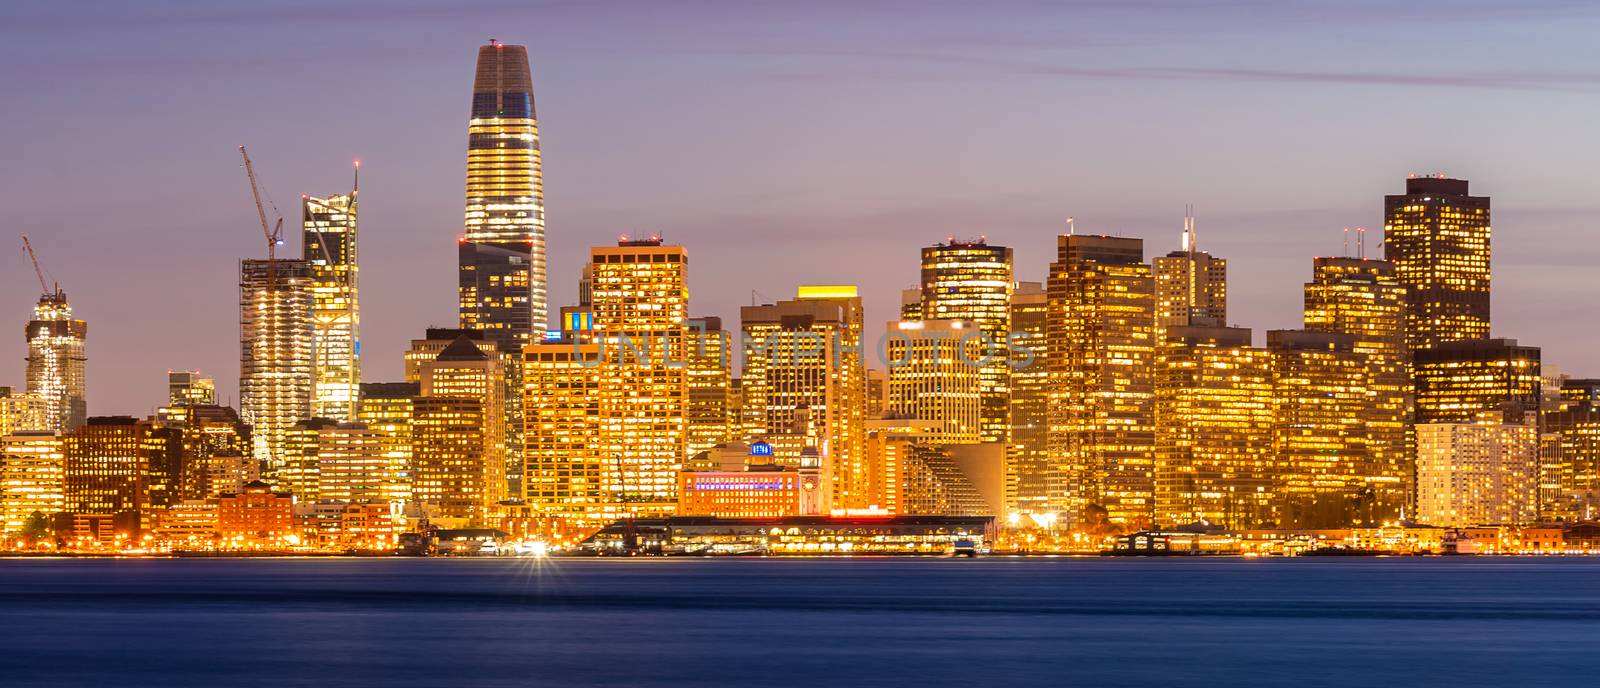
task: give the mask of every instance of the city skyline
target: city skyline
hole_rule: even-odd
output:
[[[217,379],[219,401],[237,403],[235,261],[259,255],[248,191],[231,146],[250,144],[266,188],[289,217],[294,194],[344,188],[352,157],[368,162],[363,228],[363,370],[366,381],[398,380],[404,344],[427,326],[455,324],[448,242],[460,233],[461,127],[473,46],[495,37],[529,44],[547,156],[551,308],[573,302],[583,254],[623,233],[660,233],[715,269],[691,273],[689,315],[733,318],[756,291],[764,302],[786,297],[799,284],[858,284],[864,297],[867,332],[897,317],[898,290],[917,282],[917,251],[948,236],[977,236],[1014,249],[1017,280],[1041,281],[1066,215],[1076,215],[1079,232],[1142,237],[1151,256],[1178,249],[1183,205],[1194,203],[1206,249],[1230,260],[1230,320],[1258,331],[1298,326],[1300,286],[1311,256],[1339,255],[1342,226],[1381,227],[1382,195],[1400,193],[1404,174],[1443,171],[1473,181],[1473,193],[1497,198],[1495,335],[1544,348],[1546,361],[1576,375],[1595,368],[1579,299],[1553,297],[1577,284],[1590,247],[1577,232],[1587,197],[1557,136],[1584,108],[1581,79],[1445,80],[1472,65],[1418,58],[1416,74],[1441,76],[1439,82],[1369,79],[1216,76],[1217,87],[1249,100],[1275,90],[1316,100],[1379,96],[1402,88],[1415,101],[1440,107],[1521,90],[1520,107],[1554,98],[1573,105],[1540,125],[1491,142],[1492,121],[1464,113],[1442,128],[1366,120],[1366,129],[1326,121],[1309,137],[1275,140],[1293,109],[1232,116],[1267,129],[1250,141],[1195,99],[1194,141],[1163,132],[1147,143],[1118,136],[1120,152],[1110,151],[1095,132],[1123,132],[1105,119],[1113,113],[1142,120],[1167,107],[1152,97],[1192,95],[1195,78],[1079,75],[1063,80],[971,64],[1007,51],[1038,51],[1040,47],[951,46],[967,64],[876,56],[867,61],[889,73],[804,79],[805,70],[836,70],[821,48],[795,59],[784,78],[715,70],[707,85],[683,91],[682,102],[662,98],[682,77],[574,83],[606,67],[575,59],[578,41],[535,26],[575,17],[545,8],[487,33],[472,18],[441,20],[447,32],[372,75],[380,83],[404,76],[428,87],[391,91],[383,119],[343,94],[286,120],[320,134],[304,145],[253,115],[212,122],[156,157],[129,136],[113,143],[117,155],[152,165],[151,174],[136,174],[120,159],[68,166],[42,158],[35,141],[15,141],[21,163],[8,170],[13,229],[31,233],[51,278],[72,296],[75,315],[94,326],[88,346],[89,414],[146,414],[164,402],[162,372],[197,369]],[[933,185],[922,148],[942,149],[949,114],[872,145],[888,119],[971,82],[992,82],[995,93],[956,106],[963,116],[1022,117],[1026,134],[1053,116],[1078,124],[1018,154],[1019,134],[972,126],[945,176],[964,192],[954,196]],[[842,98],[865,109],[860,122],[831,115],[803,130],[815,138],[796,149],[782,108],[804,93]],[[225,67],[264,81],[228,94],[227,111],[293,93],[271,74],[285,63],[241,61]],[[37,297],[22,251],[14,251],[6,310],[22,321]],[[732,131],[684,118],[735,96],[745,116]],[[1068,95],[1102,93],[1107,78],[1147,86],[1110,104],[1076,109]],[[126,284],[193,307],[128,314]],[[136,107],[123,126],[165,127],[179,119],[164,101]],[[40,129],[26,105],[11,136],[48,140],[65,136],[70,120]],[[643,143],[635,129],[652,129],[652,117],[617,118],[658,105],[657,119],[678,138],[670,145]],[[21,387],[24,343],[18,336],[0,348],[13,363],[0,381]],[[712,58],[658,43],[632,49],[656,54],[668,65]],[[1551,27],[1563,14],[1555,7],[1514,22],[1510,35]],[[1477,6],[1445,23],[1448,32],[1469,33],[1491,14]],[[1202,171],[1229,149],[1247,166],[1216,179]],[[937,34],[955,10],[940,7],[912,27],[917,35]],[[887,113],[861,87],[890,88],[904,100]],[[1353,154],[1328,150],[1373,127],[1381,134]],[[1086,11],[1085,25],[1122,26],[1126,13]],[[84,48],[102,55],[140,55],[108,39]],[[204,85],[228,73],[211,67],[177,73]],[[753,69],[778,70],[784,61],[760,54],[741,57]],[[291,69],[323,70],[323,52],[286,64]],[[143,78],[137,58],[110,71],[138,83]],[[163,201],[176,192],[193,208],[174,218]],[[224,25],[258,17],[198,15],[195,23]],[[63,221],[51,206],[81,205],[85,218]],[[830,150],[863,166],[856,172],[822,160]],[[163,278],[174,255],[184,258],[184,279]],[[179,328],[194,336],[179,341],[140,335]],[[718,28],[771,18],[734,12]],[[877,195],[860,189],[863,173],[883,180]],[[421,20],[397,12],[382,20],[411,27]],[[1365,26],[1376,20],[1353,11],[1336,18]],[[51,66],[57,75],[85,68],[82,60]],[[264,48],[247,39],[238,54],[262,57]],[[50,95],[55,85],[26,80],[24,88]],[[1234,148],[1196,140],[1219,131]],[[96,80],[88,88],[109,94],[122,87]],[[1053,101],[1025,92],[1049,83]],[[803,26],[781,33],[793,39],[817,28]],[[1024,33],[1012,20],[993,33]],[[659,174],[674,163],[683,175]]]

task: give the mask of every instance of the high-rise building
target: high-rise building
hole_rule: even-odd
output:
[[[58,289],[41,295],[25,331],[28,348],[26,380],[27,391],[40,397],[45,405],[47,427],[39,428],[64,433],[74,430],[85,421],[87,410],[86,404],[85,347],[87,328],[86,321],[72,317],[72,310],[63,290]]]
[[[1541,403],[1542,383],[1539,348],[1520,345],[1513,339],[1482,339],[1441,343],[1414,353],[1415,411],[1416,423],[1476,423],[1483,412],[1496,412],[1505,423],[1536,425]]]
[[[1489,338],[1490,334],[1490,197],[1469,195],[1469,181],[1439,177],[1409,177],[1404,194],[1385,196],[1384,257],[1393,264],[1398,281],[1407,288],[1407,345],[1412,352],[1430,348],[1446,342]]]
[[[1600,511],[1600,379],[1569,379],[1562,380],[1560,392],[1561,401],[1554,410],[1547,410],[1544,416],[1545,431],[1554,437],[1554,455],[1545,474],[1541,476],[1540,512],[1548,518],[1568,520],[1592,520]]]
[[[428,327],[425,331],[424,338],[411,340],[409,348],[403,355],[405,375],[405,383],[420,384],[423,369],[436,358],[438,354],[455,342],[458,338],[465,337],[481,351],[493,357],[501,358],[512,353],[510,350],[503,350],[492,340],[484,336],[482,332],[473,329]]]
[[[410,499],[410,487],[405,466],[397,461],[390,451],[389,437],[384,431],[370,428],[360,423],[340,423],[321,430],[317,437],[318,483],[318,500],[324,502],[357,503],[386,503],[400,506]]]
[[[460,310],[462,327],[479,329],[509,352],[531,342],[533,332],[543,328],[547,317],[544,212],[540,147],[526,46],[492,43],[479,48],[469,124],[464,234],[460,246]]]
[[[1055,470],[1059,470],[1066,492],[1061,504],[1063,521],[1098,528],[1135,529],[1149,523],[1152,514],[1155,464],[1155,320],[1154,283],[1150,267],[1144,263],[1142,239],[1065,234],[1058,238],[1058,259],[1051,264],[1047,289],[1048,453]]]
[[[603,418],[603,387],[609,383],[612,371],[604,364],[600,343],[564,340],[535,343],[525,349],[523,398],[525,406],[524,457],[526,462],[524,499],[533,511],[544,533],[560,541],[571,540],[626,514],[625,502],[627,495],[623,460],[605,453],[610,442],[605,435],[608,425]]]
[[[1345,257],[1319,257],[1314,260],[1312,281],[1304,286],[1304,327],[1308,330],[1355,336],[1353,351],[1366,357],[1370,368],[1368,390],[1369,401],[1365,412],[1368,450],[1373,463],[1372,488],[1376,502],[1374,518],[1395,518],[1410,499],[1413,470],[1410,433],[1411,358],[1406,342],[1406,289],[1396,278],[1393,266],[1387,261]]]
[[[621,462],[624,494],[631,510],[640,513],[668,514],[676,507],[677,474],[684,462],[687,445],[685,427],[688,399],[686,367],[687,351],[687,252],[680,246],[663,245],[659,237],[641,240],[620,240],[617,246],[594,247],[591,252],[593,323],[611,378],[601,390],[604,452]]]
[[[884,339],[888,369],[888,411],[892,418],[928,421],[936,424],[920,438],[923,445],[932,446],[982,443],[982,368],[979,364],[985,356],[981,343],[965,336],[979,330],[974,322],[965,320],[924,319],[917,321],[891,321]]]
[[[1504,422],[1499,412],[1484,412],[1471,422],[1417,423],[1417,504],[1414,520],[1431,525],[1449,527],[1481,525],[1517,525],[1534,521],[1537,513],[1536,494],[1538,455],[1538,433],[1533,426]]]
[[[60,435],[48,430],[23,430],[4,436],[0,441],[0,533],[15,533],[25,530],[42,518],[47,519],[64,510],[65,463]]]
[[[357,220],[358,214],[358,184],[349,193],[323,197],[303,196],[303,259],[309,268],[315,353],[314,386],[311,415],[347,422],[353,419],[361,379],[360,362]]]
[[[172,422],[181,428],[184,458],[179,483],[179,500],[212,499],[222,492],[237,491],[245,483],[260,478],[261,466],[253,457],[252,431],[234,408],[212,405],[190,405],[177,409],[165,409],[157,418]],[[181,410],[181,417],[166,413],[174,410]]]
[[[1158,363],[1155,389],[1156,411],[1155,521],[1166,526],[1203,522],[1233,529],[1260,527],[1273,524],[1274,480],[1273,465],[1274,389],[1271,353],[1251,345],[1251,331],[1242,327],[1169,327]]]
[[[1008,461],[1010,466],[1014,509],[1020,513],[1041,516],[1058,514],[1063,508],[1064,488],[1058,466],[1051,461],[1048,449],[1049,425],[1049,371],[1046,360],[1046,336],[1048,317],[1048,296],[1040,282],[1019,282],[1010,303],[1012,339],[1008,364],[1010,368],[1010,419],[1011,425]]]
[[[1198,249],[1193,216],[1185,217],[1181,249],[1153,259],[1153,270],[1155,285],[1156,323],[1158,342],[1167,328],[1195,325],[1226,325],[1227,279],[1227,262]]]
[[[420,395],[413,400],[412,433],[412,496],[432,519],[483,524],[492,516],[497,503],[507,498],[509,487],[506,476],[506,440],[504,434],[504,372],[500,358],[482,350],[465,336],[460,336],[420,369]]]
[[[1374,523],[1379,492],[1394,489],[1388,481],[1394,477],[1373,461],[1368,445],[1371,365],[1366,354],[1355,352],[1356,335],[1299,330],[1275,330],[1267,332],[1273,377],[1273,438],[1271,467],[1279,526],[1310,528],[1335,528]]]
[[[867,401],[867,373],[863,351],[863,304],[854,286],[801,286],[795,299],[741,308],[743,401],[747,436],[764,439],[777,434],[798,434],[821,454],[829,504],[838,508],[865,508],[867,499],[862,447]],[[796,428],[802,418],[804,428]]]
[[[507,473],[512,491],[521,492],[522,421],[520,351],[543,334],[548,319],[544,212],[540,144],[526,47],[493,41],[479,48],[469,123],[464,229],[458,248],[460,327],[478,330],[500,348],[506,378],[502,395],[506,402],[501,434],[507,439]]]
[[[966,320],[977,326],[986,349],[980,361],[980,434],[984,442],[1008,442],[1010,429],[1009,413],[1010,369],[1006,356],[1008,336],[1011,330],[1010,298],[1014,287],[1012,248],[988,245],[985,237],[972,241],[959,241],[953,238],[946,242],[923,248],[921,252],[921,306],[919,320]]]
[[[46,428],[51,424],[52,418],[49,412],[49,405],[44,397],[35,393],[18,393],[10,386],[0,386],[0,436],[9,435],[20,430],[36,430]]]
[[[64,494],[64,510],[75,514],[130,515],[137,522],[151,506],[151,465],[145,442],[151,425],[128,416],[89,417],[81,427],[63,438],[63,452],[65,464]]]
[[[215,383],[213,378],[203,375],[199,370],[187,371],[168,371],[168,406],[175,408],[190,406],[209,406],[215,404]]]
[[[688,405],[686,413],[687,458],[734,439],[737,418],[733,415],[729,404],[731,377],[732,338],[719,317],[690,318],[687,365]]]
[[[399,382],[395,383],[362,383],[356,421],[382,433],[384,445],[383,454],[388,460],[388,465],[400,467],[403,472],[400,482],[408,494],[413,476],[412,423],[414,399],[420,394],[420,383]]]
[[[247,259],[241,262],[240,300],[241,320],[240,412],[244,420],[252,427],[256,458],[262,460],[269,475],[281,465],[284,437],[295,424],[310,417],[314,372],[313,304],[311,270],[304,260],[279,259],[274,261]]]

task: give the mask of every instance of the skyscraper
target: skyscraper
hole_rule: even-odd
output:
[[[1371,459],[1369,444],[1370,375],[1374,372],[1366,354],[1355,351],[1356,335],[1298,330],[1275,330],[1267,332],[1273,382],[1273,452],[1271,463],[1277,522],[1281,527],[1336,528],[1358,523],[1372,524],[1377,515],[1379,489],[1387,491],[1389,474]]]
[[[569,340],[536,342],[525,349],[523,399],[526,406],[524,498],[540,522],[542,533],[564,541],[588,532],[626,514],[621,462],[606,457],[602,403],[603,391],[611,372],[602,360],[599,343]]]
[[[63,495],[65,476],[65,465],[60,434],[47,430],[23,430],[0,438],[0,533],[15,533],[23,530],[38,517],[49,518],[64,509]]]
[[[963,336],[977,329],[977,323],[965,320],[926,319],[915,321],[896,321],[888,323],[885,341],[888,376],[887,405],[891,418],[928,421],[935,424],[920,437],[925,445],[975,444],[982,441],[982,368],[976,364],[984,357],[981,344]]]
[[[1010,412],[1011,430],[1007,461],[1011,464],[1013,501],[1016,510],[1024,514],[1053,515],[1062,510],[1061,499],[1064,495],[1059,468],[1051,462],[1048,447],[1049,372],[1046,360],[1046,340],[1048,299],[1042,283],[1021,281],[1011,296],[1011,328],[1015,338],[1010,360]]]
[[[531,332],[543,328],[547,317],[544,212],[539,137],[526,47],[495,42],[479,48],[469,123],[464,234],[460,246],[460,313],[462,326],[481,330],[510,352],[531,341]]]
[[[1405,194],[1385,196],[1385,258],[1394,265],[1399,282],[1407,288],[1407,338],[1410,351],[1430,348],[1445,342],[1488,338],[1490,334],[1490,197],[1469,195],[1468,181],[1438,177],[1409,177]]]
[[[358,213],[358,184],[351,192],[327,197],[303,196],[303,259],[310,269],[314,331],[315,361],[312,415],[347,422],[353,419],[361,379],[360,362],[357,221]]]
[[[1421,423],[1417,424],[1417,521],[1431,525],[1449,527],[1530,523],[1536,519],[1538,434],[1534,427],[1517,423],[1505,423],[1497,412],[1485,412],[1472,422]]]
[[[85,342],[87,326],[84,320],[72,318],[72,310],[63,291],[59,288],[41,295],[25,331],[28,347],[26,386],[28,393],[37,395],[44,400],[47,425],[43,429],[64,433],[74,430],[86,420]]]
[[[1163,526],[1181,525],[1202,521],[1234,529],[1260,527],[1273,523],[1274,482],[1273,465],[1274,390],[1271,357],[1267,350],[1251,346],[1251,331],[1242,327],[1170,327],[1158,361],[1155,391],[1156,442],[1154,488],[1155,520]]]
[[[1415,353],[1416,424],[1445,423],[1478,423],[1482,413],[1494,413],[1506,423],[1537,426],[1543,383],[1541,375],[1541,351],[1538,347],[1523,346],[1513,339],[1483,339],[1443,343]]]
[[[731,412],[729,404],[731,373],[732,340],[718,316],[689,319],[689,338],[687,354],[688,406],[686,417],[687,446],[686,455],[691,457],[716,445],[734,440],[734,429],[738,421]]]
[[[677,474],[684,462],[687,445],[685,430],[688,396],[686,368],[687,344],[687,253],[682,246],[664,245],[658,237],[619,241],[617,245],[591,249],[593,323],[611,378],[600,390],[605,457],[615,457],[620,471],[622,494],[630,509],[640,513],[670,514],[676,505]]]
[[[1412,391],[1410,354],[1406,341],[1406,288],[1398,282],[1393,266],[1388,261],[1346,257],[1319,257],[1314,260],[1312,281],[1304,285],[1304,327],[1308,330],[1355,336],[1353,351],[1366,357],[1370,370],[1367,389],[1369,400],[1365,410],[1367,442],[1374,473],[1369,476],[1376,503],[1374,518],[1396,517],[1409,500],[1413,473],[1411,443],[1408,434],[1411,421],[1410,398]]]
[[[459,336],[420,370],[420,395],[414,399],[412,409],[412,498],[423,505],[428,517],[454,523],[487,524],[496,504],[505,499],[509,491],[506,476],[506,440],[504,434],[504,371],[500,358],[483,351],[465,336]]]
[[[1157,337],[1159,342],[1166,328],[1194,325],[1226,325],[1226,284],[1227,262],[1198,249],[1193,216],[1185,217],[1181,248],[1153,260],[1153,272],[1155,280]]]
[[[470,114],[463,235],[458,246],[460,326],[477,330],[496,343],[502,355],[506,378],[504,388],[505,410],[503,434],[507,442],[508,477],[512,491],[520,493],[523,419],[521,349],[536,340],[547,325],[547,289],[541,156],[527,48],[493,41],[479,48]]]
[[[1005,357],[1007,337],[1011,329],[1010,298],[1014,286],[1012,251],[1009,247],[988,245],[984,237],[972,241],[959,241],[953,238],[947,242],[923,248],[921,252],[921,305],[918,319],[963,320],[974,323],[988,344],[988,351],[980,366],[981,436],[984,442],[1007,442],[1010,433],[1009,410],[1010,368]]]
[[[863,350],[863,306],[855,286],[801,286],[795,299],[741,308],[743,402],[749,435],[756,437],[796,432],[797,421],[805,421],[802,433],[823,456],[825,481],[830,487],[829,503],[836,508],[862,508],[867,506],[867,473],[862,452],[867,401],[867,375]]]
[[[240,301],[241,319],[240,413],[244,421],[252,426],[256,459],[263,461],[269,475],[282,465],[285,434],[297,423],[310,417],[314,366],[311,270],[305,261],[284,259],[274,261],[248,259],[241,261]]]
[[[1049,455],[1060,469],[1066,492],[1063,517],[1070,523],[1137,528],[1149,522],[1153,506],[1155,450],[1155,322],[1154,283],[1150,267],[1143,262],[1143,240],[1108,236],[1065,235],[1058,237],[1058,256],[1049,268],[1047,319],[1047,363],[1049,371]]]

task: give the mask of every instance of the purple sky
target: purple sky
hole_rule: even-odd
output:
[[[0,10],[0,194],[7,287],[0,313],[11,313],[13,336],[0,338],[0,384],[22,384],[23,328],[38,290],[15,234],[27,233],[89,327],[90,413],[147,413],[163,401],[167,368],[198,368],[215,376],[225,401],[237,394],[237,259],[264,254],[236,145],[248,144],[265,187],[293,225],[298,194],[346,191],[352,158],[363,160],[361,268],[366,380],[399,379],[405,343],[428,325],[455,323],[455,238],[461,228],[465,128],[475,48],[491,37],[530,47],[545,159],[552,307],[571,302],[586,249],[626,233],[659,232],[690,249],[692,313],[736,318],[753,291],[776,300],[803,283],[857,283],[865,290],[870,332],[894,314],[898,289],[917,280],[917,247],[955,233],[1015,247],[1020,279],[1042,279],[1067,214],[1082,232],[1144,236],[1148,255],[1176,249],[1184,204],[1196,204],[1202,248],[1231,260],[1231,320],[1258,330],[1299,326],[1300,292],[1314,255],[1339,253],[1343,225],[1381,226],[1381,195],[1401,191],[1406,173],[1444,171],[1495,198],[1495,333],[1545,347],[1547,360],[1574,374],[1600,375],[1595,309],[1596,123],[1600,121],[1600,10],[1577,2],[1324,3],[1158,0],[1059,2],[651,2],[354,3],[6,3]]]

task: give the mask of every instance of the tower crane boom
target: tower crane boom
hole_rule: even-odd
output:
[[[27,235],[21,235],[25,249],[29,256],[34,270],[42,289],[42,294],[50,294],[52,290],[43,272],[35,252]]]

